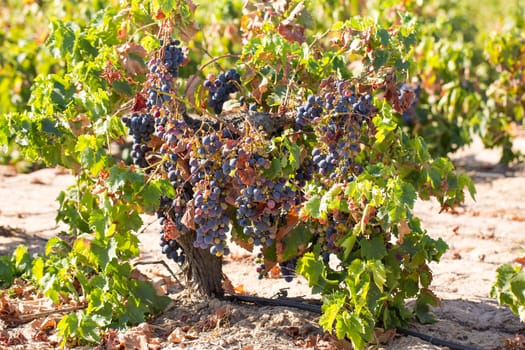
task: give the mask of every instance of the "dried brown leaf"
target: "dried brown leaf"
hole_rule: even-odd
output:
[[[299,328],[294,326],[289,326],[291,327],[284,327],[284,331],[286,335],[292,338],[296,338],[299,337]]]
[[[518,263],[519,264],[520,264],[522,269],[525,268],[525,256],[523,257],[519,257],[514,259],[514,262]]]
[[[190,200],[187,204],[186,210],[181,220],[181,223],[190,229],[195,230],[196,228],[194,220],[194,211],[193,200]]]
[[[181,175],[184,179],[188,178],[192,175],[191,174],[188,162],[178,157],[177,162],[177,166],[180,171],[181,171]],[[183,151],[179,149],[182,147],[187,148],[181,143],[183,142],[179,142],[174,150],[171,151],[174,153],[178,153]]]
[[[194,340],[198,338],[199,336],[199,334],[197,330],[193,328],[192,328],[188,330],[185,335],[185,338],[189,340]]]
[[[45,185],[48,184],[43,180],[41,178],[35,177],[30,180],[31,185],[32,184]]]
[[[196,92],[201,92],[199,100],[202,101],[204,100],[202,95],[205,91],[204,89],[200,89],[202,80],[199,76],[198,74],[194,74],[189,77],[188,77],[186,86],[184,94],[186,98],[191,106],[195,106],[196,104],[196,97],[195,99]]]
[[[146,98],[140,93],[135,94],[134,103],[132,107],[132,111],[136,112],[141,111],[145,108],[146,108],[146,102],[147,102]]]
[[[143,58],[147,56],[147,51],[141,46],[132,42],[128,42],[117,47],[117,51],[119,55],[119,60],[125,71],[132,75],[145,74],[147,71],[147,67],[137,58]]]
[[[397,334],[396,329],[392,329],[386,330],[382,328],[376,328],[374,331],[374,339],[373,343],[377,345],[382,344],[390,344]]]
[[[134,268],[131,272],[130,276],[133,280],[134,279],[141,281],[149,281],[149,278],[144,274],[136,268]]]
[[[20,312],[18,307],[12,303],[13,302],[4,295],[2,295],[0,299],[0,319],[1,319],[12,322],[18,320],[16,319],[20,319]]]
[[[232,282],[231,281],[227,276],[224,276],[224,278],[222,282],[222,287],[225,293],[231,294],[235,294],[235,289]]]
[[[214,311],[216,313],[214,314],[217,319],[223,319],[228,315],[228,311],[227,308],[221,306],[217,307],[216,307]]]
[[[237,286],[236,285],[235,290],[236,294],[246,294],[246,292],[244,288],[244,286],[245,285],[241,284]]]
[[[513,216],[512,214],[511,220],[513,221],[524,222],[525,220],[525,216],[520,215],[516,214],[514,214]]]
[[[51,330],[55,329],[57,325],[56,319],[53,317],[47,316],[44,320],[40,325],[38,329],[45,332],[49,332]]]
[[[279,34],[287,40],[291,42],[304,43],[306,39],[305,38],[305,27],[297,24],[291,23],[285,24],[285,22],[279,23],[278,30]]]
[[[411,230],[409,226],[408,225],[406,218],[404,218],[400,220],[400,221],[398,229],[399,234],[398,241],[401,245],[403,243],[404,239],[405,236],[411,232]]]

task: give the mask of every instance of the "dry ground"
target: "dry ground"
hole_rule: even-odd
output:
[[[422,220],[423,225],[433,237],[441,237],[451,246],[440,263],[432,266],[434,273],[433,289],[442,300],[441,305],[434,309],[438,322],[432,325],[411,324],[409,329],[437,338],[464,345],[464,349],[504,349],[506,341],[518,334],[525,334],[525,325],[505,307],[498,306],[488,295],[497,266],[525,254],[525,172],[523,166],[509,170],[496,166],[499,152],[484,150],[478,142],[454,155],[454,161],[476,181],[477,193],[476,200],[469,199],[455,213],[440,213],[436,202],[417,202],[415,212]],[[169,310],[151,322],[126,332],[117,332],[106,337],[108,342],[126,344],[127,348],[145,349],[149,346],[164,349],[237,349],[241,350],[300,349],[348,349],[348,344],[323,336],[317,325],[318,314],[291,308],[248,305],[216,300],[198,300],[187,294],[162,265],[145,265],[140,269],[162,289],[169,292],[174,301]],[[56,197],[61,189],[72,183],[72,177],[56,169],[45,169],[27,175],[15,174],[9,167],[1,167],[0,172],[0,254],[8,254],[19,244],[27,244],[32,252],[41,251],[45,241],[64,228],[55,224]],[[279,279],[257,280],[251,255],[239,248],[225,262],[224,270],[234,287],[247,293],[267,297],[274,297],[285,292],[290,296],[311,297],[306,281],[300,278],[289,284]],[[47,341],[34,341],[35,335],[42,327],[43,318],[14,328],[0,322],[0,349],[46,349],[55,347],[53,330]],[[145,222],[150,223],[140,235],[142,246],[141,261],[154,261],[162,258],[158,248],[158,226],[153,217],[145,217]],[[415,337],[399,335],[383,334],[388,343],[378,347],[390,350],[408,349],[413,350],[446,349]],[[521,137],[515,144],[525,152],[525,138]],[[174,263],[168,264],[177,273],[181,272]],[[59,315],[51,315],[45,322],[56,320]]]

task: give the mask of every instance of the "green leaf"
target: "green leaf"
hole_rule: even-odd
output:
[[[394,193],[403,206],[406,206],[412,209],[417,198],[417,194],[413,185],[409,183],[399,180],[395,182]]]
[[[167,14],[172,11],[177,9],[177,4],[179,3],[175,0],[154,0],[153,3],[155,8],[159,8],[161,9],[163,13]]]
[[[431,314],[430,310],[430,306],[438,306],[439,300],[430,290],[426,289],[422,289],[416,300],[414,310],[415,316],[417,317],[418,321],[424,324],[428,324],[436,322],[435,317]]]
[[[374,53],[374,68],[377,69],[386,65],[391,56],[389,51],[383,50],[376,50]]]
[[[123,259],[130,259],[139,256],[139,241],[136,235],[129,231],[124,231],[113,237],[117,244],[115,248],[118,253],[118,256]],[[138,219],[141,220],[139,215],[137,215]],[[138,225],[139,228],[141,225]]]
[[[57,20],[51,22],[51,32],[50,37],[47,44],[51,47],[53,54],[56,58],[60,58],[72,54],[75,43],[76,36],[75,32],[79,29],[78,26],[73,23],[67,23]]]
[[[90,343],[99,343],[101,339],[100,328],[98,324],[94,319],[92,315],[87,315],[83,312],[79,313],[80,320],[80,324],[78,330],[78,334],[79,338]]]
[[[13,254],[15,260],[15,266],[19,273],[23,273],[30,270],[32,265],[32,263],[31,259],[29,255],[27,246],[23,245],[19,245],[15,250]]]
[[[93,211],[92,210],[91,216],[90,214],[89,221],[90,227],[93,227],[94,231],[95,232],[100,236],[101,236],[105,233],[106,228],[110,221],[110,219],[104,209],[97,209]]]
[[[377,33],[379,36],[381,41],[381,45],[387,47],[389,44],[390,39],[390,35],[386,29],[382,28],[378,30]]]
[[[428,178],[430,181],[432,188],[436,189],[437,187],[438,189],[441,184],[442,178],[440,173],[437,169],[433,168],[431,168],[427,170],[428,176]]]
[[[304,251],[309,242],[312,237],[312,234],[309,227],[303,224],[301,224],[289,231],[284,239],[284,250],[282,253],[281,260],[286,261],[291,259],[297,256],[298,252]]]
[[[133,91],[131,86],[127,81],[123,80],[117,80],[112,83],[112,86],[115,90],[117,92],[124,95],[131,96],[133,95]]]
[[[339,245],[339,246],[345,250],[343,252],[344,260],[347,260],[349,256],[352,252],[355,245],[356,239],[357,241],[357,236],[352,234],[349,234],[344,237]]]
[[[290,153],[288,159],[291,170],[294,171],[299,168],[300,162],[300,157],[301,149],[298,144],[294,143],[289,143],[288,147],[287,147]]]
[[[77,143],[74,150],[80,154],[80,161],[82,166],[89,171],[92,176],[97,176],[103,168],[104,169],[107,165],[107,157],[104,150],[100,146],[95,136],[91,135],[80,135]]]
[[[0,287],[1,285],[4,289],[5,288],[9,287],[12,283],[14,279],[14,267],[11,262],[10,260],[12,260],[7,256],[0,256]]]
[[[298,273],[306,277],[309,283],[309,285],[313,290],[314,293],[322,291],[321,284],[322,277],[325,268],[323,262],[316,259],[314,253],[306,253],[298,262],[296,268]]]
[[[58,335],[61,339],[60,343],[61,347],[64,347],[71,336],[73,336],[77,334],[79,326],[79,319],[77,313],[70,313],[62,318],[57,325]]]
[[[321,204],[321,199],[318,195],[314,195],[306,202],[303,208],[303,211],[305,216],[309,216],[313,218],[320,218],[321,216],[320,206]]]
[[[41,257],[37,257],[39,258],[34,259],[32,269],[32,277],[36,280],[38,281],[42,279],[44,275],[44,259]]]
[[[518,304],[522,306],[525,306],[525,273],[521,272],[514,275],[511,281],[510,291],[511,291],[513,295],[516,299]]]
[[[374,282],[381,292],[382,290],[383,292],[383,287],[384,287],[387,281],[387,271],[385,265],[379,260],[373,260],[367,262],[367,268],[372,274]]]
[[[348,212],[348,206],[346,200],[341,199],[340,196],[343,192],[343,188],[338,184],[336,184],[329,189],[321,198],[320,209],[321,213],[326,213],[331,211],[335,209],[335,210],[344,211]]]
[[[160,202],[160,198],[162,194],[159,184],[154,182],[151,182],[145,186],[142,192],[143,207],[145,212],[153,213],[159,208]]]
[[[384,239],[380,236],[375,236],[370,239],[363,238],[358,242],[360,242],[362,258],[369,260],[380,260],[385,257],[388,253],[386,249]]]
[[[323,297],[322,310],[322,314],[319,320],[319,325],[323,327],[324,330],[331,333],[332,332],[334,323],[340,312],[340,310],[344,308],[346,298],[343,293],[336,293],[331,295],[327,295]]]
[[[354,312],[350,313],[345,310],[338,316],[335,328],[336,330],[336,336],[340,339],[347,337],[351,340],[354,349],[361,350],[365,348],[367,341],[364,337],[365,331],[365,326],[362,319]]]
[[[171,301],[169,297],[157,295],[155,288],[149,282],[143,281],[137,281],[137,284],[133,291],[134,295],[138,297],[141,301],[143,303],[150,306],[155,312],[161,311],[165,309]]]
[[[266,178],[270,179],[274,179],[280,175],[282,167],[281,166],[281,162],[279,158],[274,158],[271,160],[271,164],[269,168],[264,170],[263,174]]]

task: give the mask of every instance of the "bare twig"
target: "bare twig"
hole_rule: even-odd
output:
[[[163,260],[159,260],[155,261],[140,261],[135,263],[134,265],[162,265],[169,271],[172,276],[180,285],[184,287],[184,286],[177,277],[176,275],[166,262]]]
[[[85,309],[88,305],[79,305],[75,306],[66,308],[49,310],[36,313],[26,314],[21,314],[14,316],[8,316],[0,317],[2,320],[12,323],[26,323],[42,317],[46,317],[50,315],[56,314],[67,313]]]

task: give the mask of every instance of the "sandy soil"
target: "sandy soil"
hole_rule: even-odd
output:
[[[478,141],[471,146],[454,155],[455,162],[475,179],[477,190],[476,200],[469,199],[456,212],[438,214],[439,208],[436,202],[417,202],[415,212],[431,236],[442,238],[451,246],[440,263],[432,266],[434,273],[433,289],[442,300],[441,305],[433,310],[439,322],[431,325],[411,324],[409,329],[433,338],[460,344],[462,349],[525,349],[525,345],[509,347],[509,340],[518,334],[525,335],[525,325],[505,307],[501,307],[488,296],[498,266],[525,254],[525,167],[521,166],[509,170],[496,166],[499,152],[484,150]],[[162,264],[140,265],[140,270],[162,290],[167,291],[174,301],[164,314],[148,323],[124,332],[113,332],[106,337],[106,348],[112,348],[107,344],[119,344],[128,349],[156,348],[165,349],[233,349],[245,350],[296,349],[349,349],[349,344],[324,335],[317,325],[318,314],[287,307],[260,306],[216,300],[200,300],[188,294]],[[63,227],[55,223],[57,203],[55,199],[61,190],[73,182],[72,177],[56,169],[45,169],[29,174],[16,174],[9,167],[0,167],[0,254],[8,254],[19,244],[27,244],[32,252],[41,252],[47,239],[58,233]],[[280,279],[257,280],[251,254],[238,247],[225,262],[224,271],[238,291],[269,298],[285,294],[291,297],[313,298],[304,279],[298,278],[290,284]],[[36,336],[46,322],[59,319],[59,315],[51,315],[45,320],[41,319],[16,327],[9,327],[0,320],[0,349],[44,349],[55,348],[56,337],[51,330],[46,338]],[[399,334],[378,332],[386,343],[374,347],[391,350],[409,349],[414,350],[447,349],[455,347],[437,346],[416,337]],[[158,225],[153,217],[144,216],[144,221],[150,224],[140,233],[142,262],[151,262],[163,258],[158,249]],[[515,141],[518,148],[525,151],[525,136]],[[173,271],[181,277],[177,264],[167,262]]]

